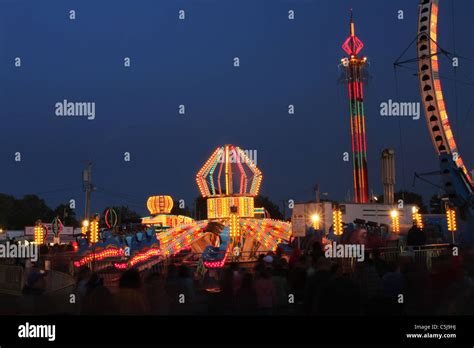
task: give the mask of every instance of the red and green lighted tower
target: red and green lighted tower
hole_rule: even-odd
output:
[[[365,203],[369,202],[368,185],[367,156],[363,96],[363,86],[362,71],[367,59],[365,56],[359,57],[358,55],[363,47],[363,43],[359,40],[355,34],[355,27],[352,18],[352,12],[351,10],[350,29],[350,35],[346,40],[342,46],[343,50],[349,55],[341,60],[345,69],[347,78],[350,108],[350,119],[351,125],[352,147],[353,173],[354,183],[354,201],[357,203]]]

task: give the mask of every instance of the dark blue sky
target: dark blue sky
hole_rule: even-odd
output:
[[[21,196],[30,193],[38,193],[53,207],[72,198],[78,202],[78,215],[83,211],[81,172],[87,159],[94,160],[94,184],[103,190],[94,194],[92,210],[97,211],[108,205],[124,204],[144,214],[146,197],[155,194],[167,194],[190,202],[198,193],[194,178],[198,169],[217,146],[227,143],[258,151],[258,164],[264,176],[261,192],[276,201],[283,199],[307,200],[313,197],[312,187],[317,183],[335,199],[344,199],[352,184],[351,162],[342,162],[342,153],[350,150],[349,114],[346,87],[336,82],[341,73],[337,65],[344,54],[340,45],[347,38],[349,9],[353,7],[357,34],[364,43],[372,78],[366,89],[366,115],[370,185],[375,193],[381,193],[379,156],[382,148],[391,147],[397,151],[397,188],[403,188],[399,127],[399,119],[380,117],[379,104],[388,99],[396,99],[393,62],[416,36],[417,1],[256,0],[128,1],[0,0],[0,115],[2,122],[0,137],[0,192]],[[423,117],[419,120],[401,119],[405,164],[405,188],[429,195],[437,190],[424,183],[411,187],[414,172],[437,170],[438,165]],[[472,12],[473,1],[456,0],[453,17],[451,0],[441,0],[439,44],[446,49],[474,59]],[[454,125],[461,152],[470,168],[474,163],[474,150],[470,143],[473,126],[473,87],[458,82],[457,108],[453,80],[444,80],[448,111]],[[54,104],[63,100],[96,102],[96,119],[55,117]],[[419,101],[417,80],[412,71],[402,69],[398,72],[400,101]],[[473,61],[462,60],[456,78],[473,82]],[[449,78],[455,77],[446,59],[441,59],[442,73]],[[296,19],[290,22],[287,18],[289,8],[296,10]],[[178,104],[186,104],[186,116],[178,115]],[[296,114],[290,117],[287,112],[288,104],[295,104]],[[178,9],[186,10],[186,21],[178,20]],[[22,57],[22,68],[14,68],[14,57]],[[131,68],[123,68],[123,57],[131,57]],[[69,9],[76,10],[76,21],[68,20]],[[240,57],[241,68],[232,68],[233,59]],[[12,158],[18,150],[23,160],[16,164]],[[131,152],[131,162],[123,162],[125,151]],[[397,20],[398,9],[404,10],[405,20]],[[405,58],[414,58],[416,51],[412,46]]]

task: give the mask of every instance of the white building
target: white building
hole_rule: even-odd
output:
[[[390,226],[392,225],[392,220],[391,215],[392,211],[396,210],[399,217],[400,229],[400,233],[405,234],[413,226],[412,217],[412,210],[415,205],[405,205],[401,210],[395,205],[390,205],[375,203],[339,203],[338,206],[342,213],[342,219],[343,223],[350,223],[357,219],[364,220],[367,222],[373,222]],[[309,203],[296,203],[292,212],[292,226],[294,236],[304,236],[306,229],[313,225],[313,217],[318,216],[319,218],[320,229],[328,233],[333,223],[333,214],[334,204],[330,202],[311,202]]]

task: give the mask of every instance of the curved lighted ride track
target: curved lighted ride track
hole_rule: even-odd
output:
[[[155,235],[154,229],[150,229],[145,232],[141,232],[121,238],[113,235],[112,231],[108,230],[102,232],[101,240],[94,244],[90,245],[86,238],[82,238],[78,239],[78,254],[79,258],[74,262],[74,267],[79,267],[94,263],[95,272],[113,266],[119,270],[124,270],[130,267],[139,267],[146,263],[155,263],[161,260],[161,255],[160,244]],[[128,252],[124,251],[128,245]]]
[[[419,8],[417,50],[418,62],[418,73],[421,95],[427,124],[435,150],[440,159],[441,172],[444,189],[451,203],[464,210],[466,219],[471,223],[474,218],[473,201],[473,180],[459,153],[450,124],[443,95],[441,83],[439,76],[439,61],[438,56],[439,48],[437,42],[438,32],[438,17],[439,11],[438,0],[421,0]]]

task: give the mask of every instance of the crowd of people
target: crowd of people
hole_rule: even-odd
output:
[[[117,289],[111,289],[103,284],[101,276],[84,267],[79,271],[75,291],[79,300],[79,314],[168,315],[205,314],[214,315],[311,315],[334,316],[381,315],[401,315],[474,314],[474,253],[468,249],[459,256],[440,256],[433,260],[432,268],[428,270],[426,263],[414,262],[412,257],[401,257],[395,262],[386,262],[378,251],[348,269],[339,262],[325,257],[320,244],[316,243],[310,251],[303,254],[296,248],[289,258],[277,252],[261,255],[251,267],[234,263],[227,265],[218,271],[209,271],[203,276],[196,277],[196,270],[184,264],[173,264],[154,272],[139,272],[132,269],[126,271],[121,275]]]
[[[202,273],[182,262],[172,263],[167,266],[141,272],[131,269],[117,275],[116,285],[105,284],[103,274],[91,272],[88,267],[80,267],[73,291],[76,299],[73,312],[77,314],[104,315],[110,314],[137,315],[186,315],[190,314],[215,315],[341,315],[474,315],[474,249],[460,250],[459,255],[446,254],[432,258],[430,268],[427,263],[408,256],[400,256],[393,262],[387,262],[380,252],[375,251],[365,257],[363,262],[355,262],[350,268],[338,260],[325,257],[321,244],[315,243],[310,249],[302,252],[296,247],[289,257],[280,252],[260,255],[256,262],[249,264],[230,263],[218,270],[208,270]],[[23,314],[55,314],[50,297],[45,292],[45,274],[34,272],[28,276],[21,300]]]

